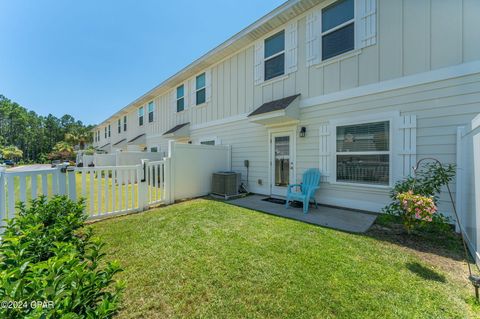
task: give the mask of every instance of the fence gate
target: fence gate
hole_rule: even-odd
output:
[[[147,160],[143,160],[144,173],[143,177],[145,181],[147,189],[146,193],[147,197],[146,199],[148,207],[149,206],[167,202],[167,192],[165,186],[169,176],[166,176],[166,160],[160,161],[155,161],[151,162]]]

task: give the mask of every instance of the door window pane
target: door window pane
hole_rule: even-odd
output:
[[[286,186],[290,183],[289,179],[290,173],[289,169],[290,165],[290,136],[283,136],[281,137],[275,137],[274,140],[275,178],[275,186]]]
[[[337,155],[337,182],[344,182],[381,185],[389,185],[389,155],[386,154],[382,155]]]

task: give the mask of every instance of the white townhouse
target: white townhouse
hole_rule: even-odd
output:
[[[276,196],[284,196],[287,184],[298,181],[305,170],[312,167],[319,168],[322,174],[321,189],[317,192],[318,201],[322,203],[377,212],[388,202],[388,194],[394,182],[411,173],[413,164],[422,157],[434,157],[445,163],[456,163],[457,127],[468,125],[480,111],[480,0],[290,0],[255,22],[128,105],[96,127],[95,145],[108,152],[118,149],[143,150],[166,152],[169,139],[182,143],[232,145],[232,170],[239,171],[252,192]],[[440,203],[449,212],[448,202]]]

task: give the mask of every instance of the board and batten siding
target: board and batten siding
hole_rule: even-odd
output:
[[[263,103],[298,93],[304,99],[350,89],[365,85],[403,77],[476,60],[480,60],[480,33],[473,30],[480,30],[480,20],[471,12],[480,12],[480,2],[475,0],[457,0],[441,1],[419,0],[399,0],[395,1],[377,1],[377,39],[376,44],[352,51],[340,56],[309,66],[306,60],[306,23],[309,12],[297,18],[297,67],[295,72],[255,85],[254,76],[254,44],[221,61],[205,70],[211,74],[211,98],[209,102],[200,106],[188,105],[183,112],[177,113],[173,104],[172,90],[155,99],[158,116],[154,124],[146,130],[150,134],[161,134],[177,124],[189,122],[193,125],[202,124],[251,112]],[[190,95],[194,78],[185,80],[186,96]],[[312,10],[318,10],[334,1],[324,1]],[[290,22],[270,33],[273,34],[287,27]]]

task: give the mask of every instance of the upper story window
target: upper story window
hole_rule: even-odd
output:
[[[390,152],[390,121],[384,121],[380,122],[365,123],[353,125],[336,126],[336,178],[337,182],[342,182],[381,185],[388,186],[390,179],[390,163],[391,159]]]
[[[138,109],[138,122],[139,126],[142,126],[144,122],[144,108],[143,106]]]
[[[322,50],[322,61],[354,49],[355,45],[354,32],[354,0],[341,0],[327,7],[322,10],[321,24]]]
[[[118,128],[118,132],[120,135],[121,131],[121,119],[119,117],[117,124]]]
[[[107,137],[107,127],[105,127],[104,130],[104,136],[106,140]]]
[[[184,85],[181,85],[177,87],[176,92],[176,106],[177,112],[180,112],[184,110],[185,104],[184,89]]]
[[[148,108],[148,119],[149,123],[152,122],[153,122],[154,118],[154,103],[152,100],[150,103],[149,101]]]
[[[266,39],[265,38],[264,59],[264,80],[268,80],[281,75],[285,74],[285,33],[283,29],[282,31]]]
[[[204,72],[196,77],[196,105],[198,105],[202,104],[206,102],[206,77]]]
[[[97,140],[99,143],[100,139],[100,130],[98,130],[97,133]]]
[[[124,129],[123,127],[124,131],[127,131],[127,116],[124,116],[123,121],[124,125],[123,123]]]
[[[111,135],[111,126],[109,123],[108,128],[108,136],[110,139]]]

